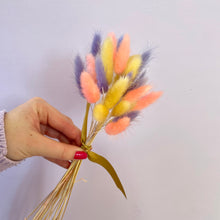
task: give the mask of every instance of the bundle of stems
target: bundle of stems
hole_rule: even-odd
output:
[[[25,220],[31,219],[36,220],[46,220],[48,219],[59,220],[63,219],[66,210],[70,197],[74,183],[75,183],[77,174],[79,170],[79,168],[81,164],[81,160],[74,160],[60,181],[52,192],[39,204],[36,208]]]

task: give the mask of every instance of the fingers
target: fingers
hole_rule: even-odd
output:
[[[64,143],[58,142],[54,140],[47,138],[47,137],[37,133],[35,135],[35,141],[31,143],[31,154],[34,156],[39,156],[48,157],[52,159],[65,160],[73,160],[76,153],[77,156],[79,154],[78,152],[83,152],[80,154],[84,154],[84,157],[82,158],[76,158],[79,159],[85,159],[85,151],[84,153],[82,149],[82,148],[72,145]]]
[[[36,105],[37,111],[39,118],[41,124],[48,125],[52,128],[62,133],[67,137],[74,140],[79,147],[81,144],[81,132],[79,128],[74,125],[71,119],[61,113],[56,109],[50,105],[45,101],[40,99],[40,101],[38,100]]]
[[[47,160],[56,164],[64,168],[68,169],[71,164],[71,162],[69,161],[54,159],[50,159],[52,158],[45,157],[46,160],[47,158]]]
[[[42,125],[41,123],[40,127],[41,129],[41,133],[50,137],[58,139],[59,141],[63,143],[76,145],[75,141],[71,140],[73,141],[70,140],[65,136],[61,133],[50,127],[46,125]],[[46,157],[44,158],[51,162],[56,164],[66,169],[68,169],[71,164],[71,162],[67,160],[63,160],[48,158],[50,157]]]
[[[75,141],[69,139],[61,133],[54,129],[49,126],[41,124],[40,126],[41,134],[46,135],[52,138],[58,139],[60,142],[70,144],[71,142],[74,146],[75,144],[76,146]]]

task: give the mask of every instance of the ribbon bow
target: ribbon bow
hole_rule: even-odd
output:
[[[81,142],[82,140],[82,144],[81,148],[88,154],[88,159],[93,162],[98,164],[104,168],[106,169],[106,170],[111,176],[113,180],[116,185],[126,198],[127,198],[125,191],[117,174],[115,170],[108,160],[102,156],[92,151],[91,150],[91,146],[89,146],[85,144],[86,140],[87,128],[87,124],[88,114],[90,105],[91,104],[87,103],[86,110],[86,112],[83,124]]]

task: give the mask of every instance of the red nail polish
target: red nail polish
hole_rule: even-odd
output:
[[[88,158],[87,157],[87,153],[83,151],[77,151],[75,154],[74,159],[79,159],[80,160]]]

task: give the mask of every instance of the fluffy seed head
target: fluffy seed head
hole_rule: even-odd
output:
[[[108,83],[109,85],[112,81],[113,73],[113,63],[114,47],[113,42],[111,37],[108,37],[104,42],[101,49],[101,57],[105,72]]]
[[[147,107],[151,104],[155,102],[162,94],[162,92],[160,91],[156,92],[152,92],[147,95],[143,97],[139,100],[137,102],[133,108],[132,107],[132,111],[138,111],[143,109]]]
[[[138,73],[142,62],[142,59],[140,55],[133,55],[135,56],[131,56],[128,61],[127,66],[124,72],[125,74],[132,73],[132,79],[134,79]]]
[[[96,71],[97,83],[101,93],[103,92],[107,92],[108,88],[108,84],[105,73],[104,67],[102,61],[99,57],[97,57],[95,67],[96,67]]]
[[[104,98],[104,103],[108,109],[110,109],[114,107],[118,102],[124,94],[126,91],[129,85],[129,78],[127,77],[120,77],[113,85],[109,90],[106,95],[105,100]]]
[[[91,49],[91,54],[92,52],[93,56],[96,56],[99,52],[100,50],[101,38],[100,34],[96,33],[94,36]]]
[[[115,58],[116,51],[117,45],[117,40],[115,35],[114,32],[111,32],[107,35],[112,39],[114,51],[113,54],[113,61]]]
[[[96,121],[100,122],[104,122],[108,115],[109,111],[105,105],[101,104],[96,104],[93,110],[93,117],[94,117]]]
[[[146,86],[142,86],[136,89],[130,91],[123,97],[123,101],[124,100],[131,102],[135,102],[142,97],[147,94],[147,93],[151,88],[152,90],[152,86],[148,85],[144,85]]]
[[[121,101],[116,105],[112,111],[112,116],[114,116],[118,117],[126,113],[131,109],[132,105],[132,103],[128,101],[123,100]]]
[[[140,71],[143,70],[149,61],[151,57],[152,51],[151,49],[146,51],[141,55],[142,59],[142,63],[140,67]]]
[[[83,71],[80,77],[81,86],[82,90],[82,92],[84,96],[87,100],[90,103],[94,103],[98,101],[100,97],[100,94],[99,89],[97,85],[94,81],[91,75],[88,73],[84,71]]]
[[[108,123],[105,128],[106,133],[110,135],[116,135],[124,131],[129,126],[130,122],[130,118],[128,117],[122,117],[124,118],[120,118],[118,121],[114,122],[113,121]]]
[[[121,42],[120,43],[116,52],[115,58],[114,69],[116,74],[122,74],[125,69],[129,58],[130,48],[130,39],[128,34],[125,34]]]
[[[117,51],[122,41],[124,36],[122,36],[124,35],[120,36],[119,40],[118,38],[117,47]]]
[[[74,62],[75,66],[74,67],[75,77],[76,83],[80,91],[81,94],[81,92],[80,78],[82,71],[83,73],[84,67],[84,65],[82,60],[80,56],[78,54],[75,58]]]
[[[130,121],[132,121],[141,113],[138,111],[132,111],[126,114],[126,116],[130,118]]]
[[[147,80],[148,80],[146,76],[145,78],[146,72],[145,70],[144,72],[143,72],[139,74],[138,75],[133,81],[129,87],[127,92],[137,88],[146,84]]]
[[[138,115],[139,117],[140,111],[131,111],[127,113],[125,113],[125,114],[118,117],[113,118],[113,120],[111,121],[115,122],[119,120],[121,118],[125,117],[129,117],[130,118],[130,122],[132,122]]]
[[[96,77],[95,64],[95,58],[91,53],[87,55],[86,56],[86,70],[92,77],[95,82],[97,81]]]

